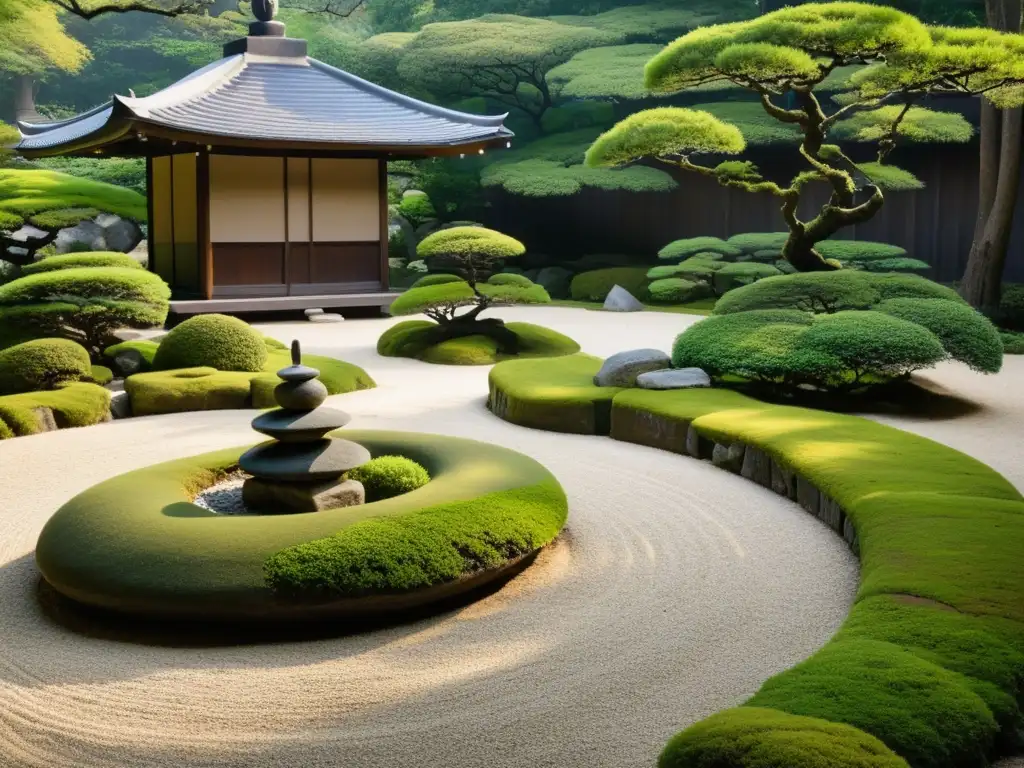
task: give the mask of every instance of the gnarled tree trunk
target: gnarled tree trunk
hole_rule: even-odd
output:
[[[1020,108],[1002,111],[983,101],[981,116],[981,140],[979,170],[979,208],[972,245],[960,290],[961,295],[973,306],[988,314],[997,312],[1001,299],[1001,283],[1006,260],[1021,173],[1021,144],[1024,139],[1022,112]],[[1002,31],[1018,32],[1021,28],[1022,0],[986,0],[986,13],[989,26]]]

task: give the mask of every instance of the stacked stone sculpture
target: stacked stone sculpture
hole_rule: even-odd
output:
[[[243,502],[253,511],[269,513],[295,513],[362,504],[365,500],[364,488],[358,481],[341,479],[345,472],[369,461],[372,457],[363,446],[348,440],[328,437],[327,433],[342,427],[350,421],[350,416],[339,410],[321,407],[329,393],[319,378],[319,370],[301,364],[301,353],[298,341],[292,341],[292,365],[277,372],[282,381],[274,390],[275,400],[280,407],[263,413],[251,422],[254,429],[273,439],[244,452],[239,461],[240,468],[251,475],[242,486]]]

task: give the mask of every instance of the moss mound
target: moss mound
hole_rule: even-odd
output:
[[[141,372],[147,371],[151,369],[159,346],[158,342],[146,340],[129,340],[109,346],[105,349],[103,354],[105,359],[112,361],[120,353],[127,350],[133,350],[138,352],[142,359],[143,364]]]
[[[492,364],[501,360],[520,358],[548,357],[572,354],[579,351],[579,345],[570,338],[550,329],[528,323],[508,322],[505,327],[517,335],[519,342],[519,353],[513,356],[500,353],[496,340],[485,336],[469,336],[431,344],[430,332],[436,325],[431,321],[412,320],[400,323],[388,329],[378,340],[377,350],[382,356],[415,358],[430,363],[450,365],[477,365]]]
[[[568,510],[564,492],[550,473],[533,459],[499,446],[444,436],[345,430],[344,436],[365,446],[374,457],[401,455],[420,464],[431,476],[430,482],[408,493],[369,504],[302,515],[219,516],[190,504],[192,496],[235,467],[243,449],[233,449],[163,464],[121,475],[91,488],[65,504],[43,528],[35,557],[44,578],[62,594],[84,603],[127,612],[189,618],[281,620],[397,610],[425,601],[437,600],[499,574],[553,540],[564,524]],[[438,588],[418,596],[417,590]]]
[[[39,339],[12,346],[0,352],[0,395],[6,395],[53,389],[64,383],[90,378],[92,372],[88,352],[79,344],[63,339]]]
[[[31,392],[0,397],[0,439],[36,434],[42,431],[42,425],[34,409],[45,408],[52,411],[57,426],[61,429],[95,424],[105,420],[109,415],[110,392],[102,386],[84,382],[74,382],[51,391]]]
[[[402,456],[388,455],[375,458],[369,462],[348,472],[346,477],[363,483],[367,502],[373,502],[410,492],[426,484],[431,478],[424,467],[411,459]]]
[[[268,408],[276,405],[273,395],[274,388],[281,383],[275,372],[290,365],[290,354],[282,349],[269,353],[263,371],[256,373],[240,371],[220,371],[208,366],[136,374],[125,379],[125,389],[128,393],[134,414],[138,416],[206,410],[257,408]],[[321,371],[319,378],[331,395],[376,387],[374,380],[359,366],[331,358],[313,355],[303,355],[303,363]]]
[[[242,320],[224,315],[211,314],[192,317],[170,331],[161,341],[153,362],[154,369],[161,370],[201,367],[210,367],[222,371],[258,372],[262,370],[267,360],[268,350],[263,336]]]
[[[111,369],[104,366],[96,365],[90,365],[90,377],[93,382],[102,385],[110,384],[114,377],[113,371]]]
[[[852,727],[817,718],[802,717],[762,707],[742,707],[718,713],[692,726],[671,739],[659,758],[658,768],[690,768],[694,766],[719,766],[733,768],[868,768],[907,768],[907,763],[877,739]]]
[[[86,267],[109,267],[129,269],[142,269],[141,264],[133,257],[127,254],[116,252],[81,252],[47,257],[34,263],[22,267],[22,274],[28,275],[59,270]]]
[[[798,500],[844,536],[861,558],[861,582],[855,603],[840,632],[815,656],[769,680],[746,705],[715,716],[684,731],[668,743],[661,766],[916,766],[931,768],[983,767],[999,751],[1016,745],[1023,719],[1018,698],[1024,667],[1024,501],[1013,484],[983,464],[941,444],[860,417],[764,403],[734,391],[714,389],[661,392],[638,389],[601,391],[590,382],[601,361],[577,357],[501,363],[491,371],[491,409],[508,420],[560,431],[581,431],[567,414],[579,413],[579,401],[610,401],[610,435],[615,438],[686,454],[707,456],[711,443],[739,444],[770,462],[770,476],[744,461],[743,475]]]

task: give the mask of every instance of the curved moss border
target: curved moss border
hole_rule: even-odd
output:
[[[111,419],[110,409],[111,393],[105,388],[94,383],[74,382],[53,390],[0,396],[0,440],[61,429],[97,424]]]
[[[568,508],[563,490],[551,473],[533,459],[502,447],[459,438],[408,433],[345,430],[344,436],[367,447],[373,455],[402,454],[422,464],[433,478],[425,486],[398,497],[356,507],[282,516],[222,516],[193,505],[189,498],[235,466],[245,446],[144,468],[107,480],[69,500],[46,524],[37,543],[36,560],[44,579],[61,594],[81,603],[111,610],[170,618],[251,619],[269,620],[370,615],[437,602],[523,567],[532,555],[555,538],[564,524]]]
[[[859,417],[763,403],[729,390],[603,390],[589,384],[601,360],[579,356],[554,360],[502,362],[491,371],[489,407],[504,419],[537,428],[598,434],[704,459],[793,499],[844,538],[861,559],[861,581],[853,608],[840,631],[810,659],[768,680],[744,706],[716,714],[673,737],[660,758],[662,768],[709,764],[747,767],[768,765],[819,766],[829,723],[849,725],[873,737],[869,742],[845,734],[842,745],[830,741],[829,767],[904,766],[947,768],[987,765],[988,757],[1019,746],[1024,670],[1024,498],[1005,478],[977,460],[930,440]]]
[[[125,379],[125,387],[135,416],[156,415],[204,410],[266,408],[276,406],[272,391],[281,381],[275,372],[291,363],[287,353],[271,350],[267,365],[262,372],[219,371],[213,368],[191,368],[137,373]],[[365,370],[353,364],[333,358],[315,355],[303,355],[303,363],[320,370],[319,380],[326,386],[330,396],[376,387],[375,382]]]

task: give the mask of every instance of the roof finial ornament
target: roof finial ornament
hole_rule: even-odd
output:
[[[276,16],[278,8],[278,4],[277,0],[252,0],[251,6],[253,14],[260,22],[271,22]]]
[[[278,0],[251,0],[251,10],[257,21],[249,24],[249,36],[257,37],[261,36],[276,37],[283,37],[285,33],[285,24],[274,20],[278,9]]]

